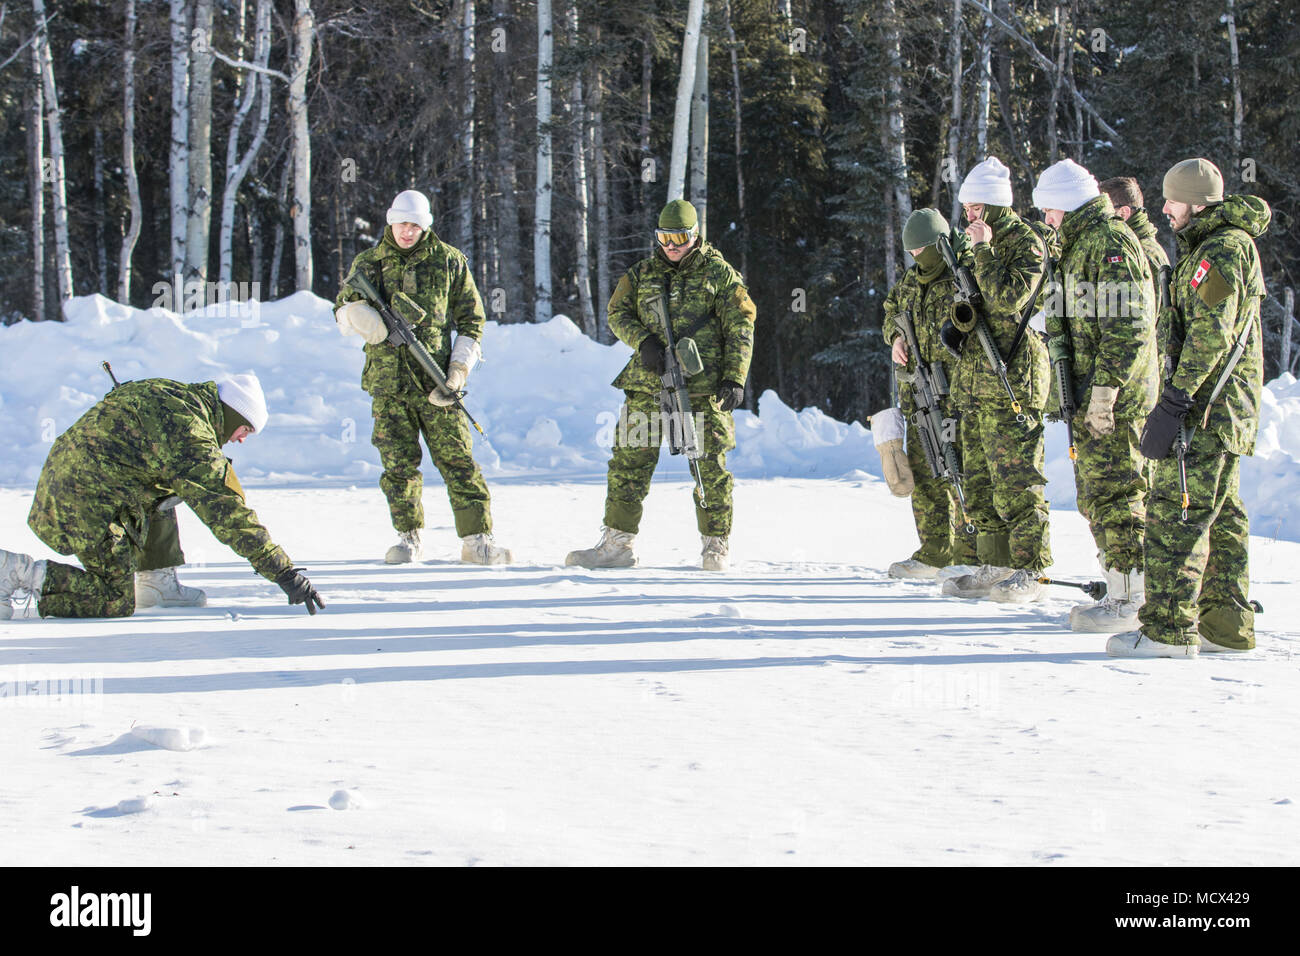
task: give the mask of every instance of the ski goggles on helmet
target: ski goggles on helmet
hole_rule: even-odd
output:
[[[660,246],[682,246],[690,244],[699,236],[698,225],[685,230],[679,229],[672,230],[656,229],[656,240]]]

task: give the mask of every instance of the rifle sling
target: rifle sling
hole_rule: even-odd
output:
[[[1045,238],[1035,231],[1042,247],[1044,270],[1038,281],[1021,317],[1016,333],[1006,357],[1006,364],[1009,369],[1015,358],[1026,333],[1030,319],[1042,288],[1052,269],[1052,263]]]

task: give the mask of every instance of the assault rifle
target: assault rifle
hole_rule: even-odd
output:
[[[942,234],[936,244],[955,281],[954,296],[954,325],[961,330],[974,332],[985,353],[991,369],[998,377],[1009,398],[1011,407],[1015,413],[1017,422],[1026,422],[1026,418],[1009,382],[1007,365],[1001,354],[983,315],[983,297],[969,269],[959,263],[948,237]]]
[[[667,423],[669,452],[673,455],[684,454],[695,485],[701,509],[707,509],[703,484],[697,463],[704,456],[703,445],[697,430],[686,382],[687,378],[677,354],[667,307],[668,295],[666,289],[646,304],[663,329],[665,337],[665,370],[661,378],[664,387],[659,394],[660,406]]]
[[[1050,338],[1048,342],[1048,352],[1056,385],[1059,393],[1059,414],[1066,427],[1068,446],[1068,454],[1071,461],[1077,461],[1077,452],[1074,438],[1072,418],[1077,411],[1077,404],[1075,400],[1072,364],[1072,347],[1068,327],[1062,323],[1062,330],[1060,334]]]
[[[416,336],[408,323],[385,302],[373,284],[362,272],[357,270],[345,282],[364,296],[379,313],[389,333],[387,343],[399,347],[405,347],[408,353],[441,389],[453,396],[453,403],[481,435],[486,434],[461,402],[464,391],[453,391],[448,387],[446,375]]]
[[[895,316],[895,324],[903,334],[906,347],[913,358],[915,369],[912,380],[912,393],[916,410],[912,417],[922,444],[922,449],[933,477],[947,479],[953,484],[966,533],[973,534],[977,531],[967,514],[960,464],[952,442],[944,438],[944,418],[940,400],[948,393],[947,379],[941,363],[935,362],[928,368],[920,352],[915,329],[909,312],[904,311]]]

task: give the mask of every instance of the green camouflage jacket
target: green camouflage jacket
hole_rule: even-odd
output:
[[[1151,267],[1153,279],[1157,278],[1159,269],[1170,265],[1168,257],[1158,238],[1156,226],[1150,220],[1145,210],[1135,209],[1126,223],[1138,239]]]
[[[917,266],[913,265],[890,290],[885,300],[882,330],[886,342],[891,349],[894,338],[902,334],[895,319],[902,312],[910,312],[915,331],[921,360],[931,366],[936,360],[942,364],[945,376],[951,383],[958,361],[942,344],[939,334],[943,325],[952,318],[954,309],[952,273],[945,267],[938,277],[927,283],[921,281]],[[915,410],[911,388],[901,367],[894,365],[894,369],[899,376],[902,408],[909,415]],[[918,356],[909,354],[905,373],[914,373]]]
[[[124,383],[96,404],[55,440],[40,475],[27,523],[46,544],[61,554],[76,554],[100,545],[115,527],[140,547],[149,515],[161,501],[175,495],[185,502],[220,541],[248,561],[259,574],[271,580],[293,566],[288,555],[274,543],[254,512],[246,506],[243,492],[230,461],[222,455],[223,412],[216,383],[185,384],[165,379],[150,379]]]
[[[1186,422],[1215,435],[1228,453],[1252,455],[1258,428],[1263,376],[1261,301],[1266,292],[1260,260],[1254,240],[1267,231],[1272,212],[1265,200],[1249,195],[1233,195],[1199,213],[1177,235],[1179,257],[1171,279],[1171,307],[1162,315],[1159,329],[1160,351],[1164,359],[1164,381],[1193,397],[1194,403]],[[1219,379],[1239,334],[1249,329],[1247,347],[1213,406],[1208,407],[1210,395]]]
[[[705,241],[675,265],[659,252],[636,263],[622,276],[608,304],[608,324],[617,337],[635,350],[631,359],[612,384],[626,391],[652,393],[662,390],[661,378],[642,366],[637,348],[651,334],[664,342],[665,334],[647,304],[667,285],[674,342],[689,337],[694,339],[703,363],[703,371],[687,380],[691,395],[713,395],[724,380],[744,385],[751,362],[756,311],[741,275],[727,263],[721,253]]]
[[[1065,333],[1070,344],[1075,402],[1081,416],[1086,410],[1093,385],[1119,388],[1114,410],[1116,420],[1143,420],[1155,403],[1158,387],[1155,323],[1155,292],[1149,262],[1135,233],[1114,214],[1111,200],[1104,193],[1065,215],[1059,230],[1062,250],[1054,271],[1054,285],[1047,301],[1047,329],[1052,337]]]
[[[988,206],[1002,211],[989,224],[993,231],[992,242],[975,244],[973,275],[984,298],[983,314],[1000,352],[1006,358],[1020,322],[1021,314],[1035,294],[1044,271],[1043,240],[1030,225],[1009,208]],[[973,333],[967,340],[952,383],[952,392],[958,408],[988,408],[998,402],[1009,406],[1009,400]],[[1008,381],[1025,410],[1042,411],[1047,397],[1048,365],[1046,349],[1037,335],[1027,329],[1017,354],[1008,364]]]
[[[418,243],[408,252],[397,246],[388,227],[382,240],[374,247],[359,254],[353,261],[349,275],[359,270],[366,275],[397,314],[404,317],[433,358],[445,371],[450,359],[453,331],[481,341],[486,319],[484,307],[463,253],[439,239],[432,229],[426,230]],[[433,390],[434,384],[402,347],[383,342],[365,346],[366,357],[361,386],[373,396],[410,393],[417,382],[419,395]],[[364,297],[345,283],[335,301],[335,307]]]

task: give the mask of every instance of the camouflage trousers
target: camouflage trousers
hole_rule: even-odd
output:
[[[180,546],[176,511],[172,510],[151,513],[144,528],[137,527],[129,521],[111,524],[102,540],[96,546],[76,554],[84,568],[49,560],[37,605],[41,617],[126,617],[135,611],[134,573],[139,570],[154,570],[179,566],[186,562]]]
[[[913,559],[934,567],[962,564],[970,565],[977,564],[977,536],[966,532],[966,526],[954,487],[950,481],[932,476],[917,428],[909,417],[907,427],[907,454],[914,481],[911,503],[920,546],[912,555]],[[945,419],[945,427],[951,427],[960,460],[960,438],[955,433],[958,428],[958,419]]]
[[[977,529],[977,553],[979,563],[1038,572],[1052,563],[1049,539],[1049,515],[1046,494],[1044,425],[1041,416],[1030,410],[1027,423],[1018,423],[1013,412],[998,402],[994,407],[963,410],[960,428],[962,455],[969,514]]]
[[[1254,612],[1248,602],[1249,576],[1249,521],[1239,494],[1239,457],[1225,452],[1213,436],[1203,435],[1194,440],[1185,458],[1189,501],[1187,521],[1183,522],[1178,460],[1173,456],[1157,462],[1149,503],[1145,548],[1145,604],[1139,612],[1142,633],[1151,640],[1172,644],[1196,644],[1199,634],[1217,644],[1242,649],[1254,648]]]
[[[1133,421],[1118,420],[1113,434],[1094,437],[1084,425],[1082,413],[1075,418],[1074,436],[1077,452],[1075,475],[1078,509],[1088,522],[1099,551],[1104,553],[1107,567],[1125,573],[1143,567],[1143,539],[1146,525],[1147,497],[1150,490],[1148,463],[1139,450],[1140,425]]]
[[[668,437],[657,394],[628,391],[621,410],[608,469],[604,525],[615,530],[637,533],[643,513],[643,504],[660,456],[660,446]],[[704,536],[728,536],[731,530],[733,478],[725,466],[725,453],[735,447],[734,420],[731,413],[719,411],[711,398],[692,396],[692,404],[705,455],[696,462],[705,498],[702,506],[698,487],[693,492],[698,531]],[[680,457],[683,473],[688,474],[685,457]]]
[[[423,481],[420,466],[422,459],[420,440],[422,434],[431,456],[445,483],[459,537],[491,531],[490,497],[486,483],[472,455],[472,440],[467,419],[458,409],[438,407],[421,397],[375,396],[372,403],[373,424],[372,443],[379,453],[384,470],[379,484],[387,500],[393,525],[399,533],[423,528],[425,521],[422,503]]]

